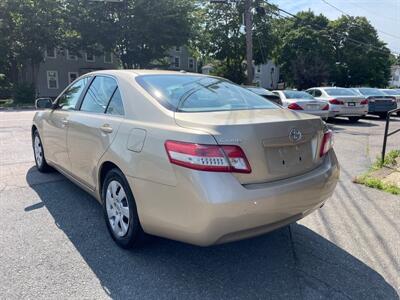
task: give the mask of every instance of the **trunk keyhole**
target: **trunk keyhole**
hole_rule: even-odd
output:
[[[302,161],[302,157],[299,157],[299,161]]]
[[[284,161],[283,159],[282,164],[285,165],[285,160]]]

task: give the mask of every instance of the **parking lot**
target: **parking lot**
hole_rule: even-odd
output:
[[[254,298],[316,299],[325,298],[344,299],[398,299],[400,295],[400,197],[352,183],[352,178],[366,171],[381,149],[385,121],[371,117],[354,124],[338,119],[329,124],[335,132],[335,148],[341,167],[341,178],[334,195],[323,208],[295,224],[257,238],[206,248],[202,248],[154,237],[140,250],[125,251],[117,247],[107,232],[100,205],[90,196],[58,173],[42,174],[35,169],[31,145],[30,128],[34,111],[2,111],[0,118],[0,298],[9,299],[32,298],[79,298],[102,299],[108,298],[167,299],[233,299]],[[400,135],[393,135],[388,142],[388,150],[400,147]],[[392,129],[400,128],[400,118],[393,118]]]

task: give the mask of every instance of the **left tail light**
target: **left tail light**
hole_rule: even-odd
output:
[[[320,157],[324,156],[333,146],[333,132],[330,130],[329,130],[325,132],[323,137],[320,149]]]
[[[368,104],[368,100],[366,99],[365,99],[361,101],[360,104],[361,105],[367,105]]]
[[[292,110],[303,110],[303,108],[299,105],[296,103],[292,103],[288,105],[288,108]]]
[[[321,109],[325,111],[328,110],[329,110],[329,104],[327,104]]]
[[[170,162],[177,165],[188,168],[202,171],[219,172],[251,173],[251,167],[243,151],[239,146],[231,145],[210,145],[191,143],[176,141],[166,141],[165,146]]]

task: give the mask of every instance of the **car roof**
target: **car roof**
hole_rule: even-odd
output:
[[[135,76],[142,75],[187,75],[206,76],[204,77],[209,76],[204,74],[194,73],[183,71],[175,71],[163,70],[141,69],[112,69],[108,70],[103,70],[95,71],[87,74],[93,75],[100,74],[116,75],[114,76],[122,75],[126,75],[130,74]]]

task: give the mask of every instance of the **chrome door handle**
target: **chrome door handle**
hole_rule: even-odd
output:
[[[108,124],[105,124],[101,126],[100,129],[103,132],[109,134],[107,133],[111,133],[113,132],[113,128]]]

